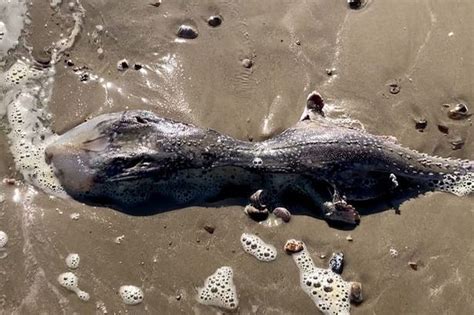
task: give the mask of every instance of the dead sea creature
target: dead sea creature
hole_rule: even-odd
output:
[[[233,188],[253,191],[262,190],[251,207],[247,207],[246,213],[265,218],[269,213],[258,208],[273,209],[280,205],[285,194],[297,191],[311,200],[326,220],[357,224],[361,217],[349,201],[368,200],[410,192],[413,196],[429,191],[443,191],[462,196],[472,193],[474,189],[474,161],[460,160],[431,156],[403,147],[392,137],[372,135],[363,130],[333,122],[323,114],[324,101],[318,93],[312,92],[308,98],[307,107],[299,123],[274,137],[260,142],[241,141],[209,129],[205,129],[159,117],[150,112],[137,110],[102,115],[88,121],[65,133],[46,148],[45,154],[47,162],[53,165],[57,177],[68,194],[79,200],[95,204],[109,205],[133,213],[138,205],[149,205],[175,208],[184,205],[205,202]]]

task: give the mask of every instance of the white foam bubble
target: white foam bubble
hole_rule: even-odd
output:
[[[84,301],[88,301],[90,298],[90,294],[78,288],[78,278],[74,273],[70,272],[66,272],[61,274],[60,274],[57,279],[60,285],[68,290],[73,292],[77,295],[80,300]]]
[[[80,256],[76,253],[70,253],[66,258],[65,260],[67,267],[73,269],[77,269],[79,266],[80,260]]]
[[[143,301],[144,295],[142,289],[136,286],[130,285],[123,285],[125,286],[121,286],[119,290],[119,294],[125,304],[130,305],[135,305],[140,303]]]
[[[272,245],[265,243],[262,239],[255,235],[247,233],[243,233],[240,240],[244,251],[250,254],[256,258],[261,261],[267,262],[275,260],[277,256],[276,248]]]
[[[238,300],[236,288],[233,281],[233,272],[232,267],[224,266],[217,269],[215,273],[214,273],[206,279],[203,287],[198,289],[198,294],[197,298],[199,303],[206,305],[210,305],[231,310],[238,308]]]
[[[69,290],[75,292],[78,290],[78,278],[74,273],[70,272],[66,272],[61,274],[58,276],[58,281],[60,285]]]
[[[8,90],[1,105],[8,107],[8,120],[11,130],[8,135],[10,140],[10,147],[16,166],[19,171],[28,182],[49,193],[58,196],[65,196],[65,192],[54,175],[52,167],[46,163],[44,156],[45,147],[58,137],[49,128],[48,123],[50,116],[46,110],[44,103],[48,101],[52,86],[52,76],[54,72],[51,68],[41,71],[34,69],[29,60],[18,60],[4,75],[3,88]]]
[[[87,301],[91,298],[90,297],[89,293],[86,292],[81,290],[78,290],[77,293],[78,298],[83,301]]]
[[[4,231],[0,231],[0,248],[1,248],[5,247],[8,242],[8,236]]]
[[[350,295],[352,283],[343,280],[341,276],[329,269],[324,269],[316,267],[306,247],[301,251],[292,255],[292,256],[300,271],[300,284],[303,290],[313,301],[320,311],[324,314],[350,314]]]
[[[470,194],[474,192],[474,173],[470,172],[460,175],[448,174],[444,175],[442,181],[433,181],[436,189],[442,191],[449,192],[458,196],[465,196]]]

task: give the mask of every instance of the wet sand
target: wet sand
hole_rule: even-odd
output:
[[[474,4],[467,0],[449,3],[428,1],[370,1],[362,10],[349,10],[345,1],[285,2],[276,3],[223,1],[165,1],[158,7],[150,6],[148,1],[124,2],[93,0],[82,3],[86,11],[84,28],[74,46],[62,60],[72,60],[74,67],[61,61],[57,66],[53,94],[48,106],[53,116],[53,129],[59,134],[97,114],[135,108],[148,109],[160,115],[214,129],[237,138],[257,141],[269,137],[294,124],[300,116],[309,92],[316,89],[328,100],[330,116],[346,116],[359,120],[371,133],[395,136],[402,144],[429,154],[474,159],[471,120],[454,121],[448,118],[443,104],[465,103],[474,108],[473,80],[474,66],[471,14]],[[0,185],[6,201],[0,204],[0,229],[8,233],[7,257],[0,260],[0,301],[5,313],[31,314],[44,313],[102,313],[105,307],[108,313],[210,314],[217,310],[196,303],[197,288],[221,265],[233,267],[240,301],[239,314],[311,314],[319,311],[300,288],[296,264],[281,249],[287,239],[295,238],[304,240],[318,265],[325,266],[332,251],[344,251],[346,261],[343,278],[363,283],[364,303],[352,307],[353,314],[469,314],[474,312],[474,246],[473,241],[474,209],[472,196],[461,198],[442,193],[431,193],[405,202],[397,213],[392,209],[362,216],[362,223],[353,230],[338,230],[311,215],[294,215],[290,223],[273,228],[267,228],[249,220],[234,200],[141,217],[127,215],[108,208],[86,206],[71,200],[61,200],[37,191],[30,206],[12,201],[16,190],[25,195],[28,188],[15,171],[4,131],[0,135],[0,177],[17,177],[17,186]],[[36,0],[30,9],[31,25],[26,29],[25,40],[37,50],[47,47],[72,25],[66,2],[59,13]],[[63,259],[71,252],[80,253],[81,262],[77,273],[80,287],[92,295],[86,304],[57,284],[56,277],[67,270]],[[241,249],[239,238],[243,232],[255,233],[279,249],[279,257],[273,263],[260,263]],[[133,284],[144,288],[145,301],[137,306],[125,306],[116,292],[123,284]],[[200,36],[192,40],[176,41],[175,31],[184,22],[197,27]],[[87,66],[86,72],[99,77],[82,83],[75,67]],[[221,13],[224,22],[218,28],[208,27],[206,18]],[[117,71],[116,62],[127,58],[132,68],[123,72]],[[460,150],[452,150],[450,141],[460,136],[466,143]],[[416,131],[416,119],[427,119],[428,125],[424,132]],[[243,68],[241,61],[246,58],[253,60],[252,68]],[[389,85],[395,83],[401,87],[397,94],[390,93]],[[212,235],[204,230],[205,224],[216,227]],[[439,131],[438,124],[449,128],[448,136]],[[410,261],[418,262],[416,271],[407,266]],[[144,66],[142,71],[133,70],[135,62]],[[397,258],[390,255],[391,247],[399,252]],[[114,239],[122,235],[124,239],[118,245]],[[329,76],[325,69],[333,69],[335,75]],[[73,213],[79,213],[78,221],[71,218]],[[102,58],[97,52],[98,47],[104,50]]]

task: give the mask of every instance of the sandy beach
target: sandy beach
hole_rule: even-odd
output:
[[[3,72],[20,57],[44,56],[53,43],[71,34],[79,4],[83,9],[80,31],[72,46],[59,55],[47,109],[51,119],[46,126],[59,135],[97,115],[131,109],[148,109],[158,115],[216,130],[241,140],[260,141],[275,135],[298,122],[310,92],[316,90],[327,100],[327,115],[360,122],[369,133],[394,136],[403,145],[428,154],[474,160],[474,145],[471,119],[453,120],[446,113],[461,102],[474,111],[474,42],[472,38],[474,1],[368,1],[359,10],[350,9],[346,1],[126,1],[96,0],[50,3],[34,0],[28,7],[27,20],[18,45],[3,58]],[[289,223],[269,228],[250,220],[243,210],[244,199],[232,199],[146,216],[133,216],[105,207],[88,206],[68,198],[53,197],[30,184],[17,169],[12,155],[9,121],[3,116],[0,133],[0,178],[14,178],[16,183],[0,183],[0,228],[10,236],[7,246],[0,252],[0,314],[218,314],[218,309],[197,303],[196,294],[205,279],[221,266],[232,266],[240,303],[236,314],[318,314],[318,309],[300,287],[298,269],[282,248],[288,238],[303,239],[318,267],[326,267],[332,252],[342,251],[346,260],[343,279],[362,282],[364,301],[351,307],[351,314],[474,314],[474,196],[458,197],[443,192],[429,193],[404,202],[396,212],[391,202],[361,207],[361,223],[353,229],[336,229],[317,217],[317,209],[288,209],[297,213]],[[272,263],[262,263],[243,251],[239,239],[243,232],[256,234],[278,249],[278,258]],[[67,270],[64,260],[69,253],[78,253],[82,259],[76,272],[80,287],[91,295],[86,303],[59,285],[56,277]],[[119,287],[126,284],[142,287],[144,302],[134,306],[125,305],[118,294]],[[199,35],[193,39],[177,38],[177,29],[184,24],[192,26]],[[209,16],[220,15],[223,23],[215,28],[207,24]],[[126,58],[128,69],[119,71],[116,64]],[[427,124],[421,133],[416,124],[424,120]],[[213,233],[206,232],[205,225],[214,227]],[[408,265],[416,262],[416,270]]]

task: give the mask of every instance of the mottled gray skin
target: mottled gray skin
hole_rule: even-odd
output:
[[[454,182],[458,176],[472,172],[473,162],[433,157],[402,147],[389,137],[375,136],[360,130],[339,125],[323,117],[322,112],[307,109],[302,120],[293,127],[268,140],[256,143],[240,141],[211,130],[158,117],[148,111],[131,111],[102,115],[84,123],[64,134],[46,150],[46,158],[55,168],[57,176],[68,193],[75,198],[88,202],[111,205],[120,208],[156,201],[155,205],[167,204],[178,205],[203,202],[217,196],[227,188],[244,188],[248,191],[263,189],[267,192],[266,202],[274,206],[279,202],[279,196],[286,190],[298,191],[310,197],[329,219],[355,223],[358,219],[358,214],[345,200],[365,200],[407,189],[423,192],[437,188],[437,184],[445,179],[446,174],[453,174]],[[330,186],[333,197],[326,195]]]

